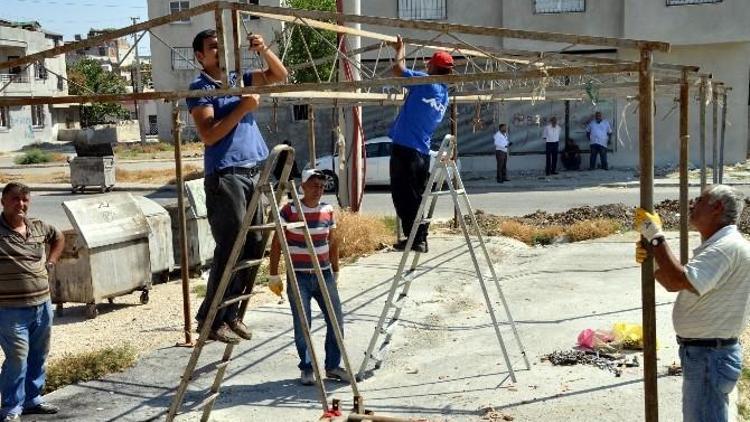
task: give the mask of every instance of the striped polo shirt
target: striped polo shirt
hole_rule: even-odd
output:
[[[302,204],[304,216],[312,239],[321,269],[330,269],[329,246],[330,229],[335,228],[334,209],[332,205],[322,202],[315,207],[310,208]],[[308,253],[302,229],[286,229],[285,232],[293,264],[296,271],[310,272],[314,270],[311,255]],[[282,222],[295,222],[300,220],[297,210],[291,203],[287,203],[280,211]]]
[[[56,239],[57,232],[54,227],[36,219],[26,219],[26,237],[13,230],[6,222],[4,218],[0,216],[0,307],[23,307],[39,305],[49,299],[49,289],[48,276],[45,264],[46,260],[46,244],[50,243]]]

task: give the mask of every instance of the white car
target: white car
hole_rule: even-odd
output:
[[[365,185],[370,186],[390,186],[390,173],[389,166],[392,140],[386,136],[374,138],[365,142],[366,161],[365,176]],[[335,173],[335,170],[338,166],[338,154],[332,156],[328,155],[317,158],[315,166],[322,171],[326,176],[326,183],[325,188],[326,192],[336,192],[338,188],[338,178]],[[430,150],[430,167],[431,169],[438,152]],[[460,169],[460,160],[457,167]]]

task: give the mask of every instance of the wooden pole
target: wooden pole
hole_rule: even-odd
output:
[[[221,76],[222,88],[229,88],[227,68],[228,59],[225,39],[223,17],[223,9],[218,9],[214,11],[215,24],[215,28],[217,36],[219,66],[221,70],[222,74]]]
[[[454,98],[450,105],[451,109],[451,133],[457,141],[458,133],[458,113],[457,108],[458,105]],[[459,224],[459,218],[462,218],[460,210],[458,206],[454,206],[454,212],[453,227],[457,228]],[[455,148],[452,152],[452,159],[456,160],[458,155],[457,146],[457,142]],[[454,188],[458,188],[457,181],[453,179]],[[441,190],[443,187],[437,187],[436,190]]]
[[[309,164],[310,168],[314,168],[316,160],[316,151],[315,128],[315,113],[313,105],[308,105],[308,150]]]
[[[654,151],[654,93],[653,52],[647,49],[641,49],[640,54],[639,89],[639,142],[640,164],[640,204],[646,211],[653,212]],[[645,421],[650,422],[658,422],[657,360],[656,349],[656,322],[655,301],[654,268],[653,254],[649,254],[649,258],[643,262],[641,275],[642,287],[642,317],[644,341],[644,363]]]
[[[707,99],[708,77],[704,75],[701,79],[700,92],[700,146],[699,150],[700,164],[700,188],[701,192],[706,189],[707,182],[706,159],[706,124],[707,104],[706,106]]]
[[[680,218],[680,260],[683,265],[687,263],[689,250],[688,245],[688,174],[689,152],[689,142],[690,138],[689,133],[689,90],[688,71],[683,71],[683,80],[680,86],[680,95],[679,99],[680,105],[679,134],[680,132],[680,187],[679,196]]]
[[[723,183],[724,165],[725,136],[727,120],[728,96],[728,92],[731,88],[724,88],[722,94],[722,116],[720,137],[719,158],[719,162],[718,183]]]
[[[238,80],[241,80],[242,75],[241,58],[241,41],[239,25],[239,19],[241,18],[239,15],[240,11],[231,11],[232,25],[233,44],[234,62],[234,69]],[[237,86],[240,86],[239,82]]]
[[[181,276],[183,304],[184,326],[185,343],[177,345],[183,346],[193,347],[191,320],[191,305],[190,298],[187,229],[185,209],[184,186],[181,149],[181,122],[179,118],[179,108],[176,102],[173,106],[172,115],[176,180],[178,204],[178,217],[179,243],[181,254],[180,270]]]
[[[719,96],[717,84],[713,84],[712,95],[712,171],[712,180],[713,184],[718,184],[718,104]]]

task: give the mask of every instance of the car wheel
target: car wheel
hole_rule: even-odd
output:
[[[329,171],[323,171],[325,178],[325,186],[324,188],[325,192],[337,192],[338,188],[338,178],[333,172]]]

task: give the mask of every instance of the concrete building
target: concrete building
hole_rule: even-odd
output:
[[[59,127],[74,127],[77,123],[73,113],[69,113],[68,105],[35,105],[26,106],[0,107],[0,151],[13,151],[34,143],[56,140]],[[66,68],[64,54],[29,66],[9,69],[0,69],[0,87],[8,86],[0,92],[0,96],[8,97],[21,96],[54,96],[67,95]],[[0,20],[0,62],[23,56],[62,45],[62,35],[44,31],[37,22],[16,23]]]
[[[134,64],[134,54],[130,52],[131,44],[126,37],[108,41],[100,45],[77,50],[66,55],[66,61],[69,67],[83,59],[91,59],[100,62],[103,69],[109,72],[117,70],[121,77],[128,81],[132,81],[132,71]],[[107,30],[90,29],[86,37],[88,38],[104,34]],[[78,33],[75,36],[75,42],[85,40]]]

